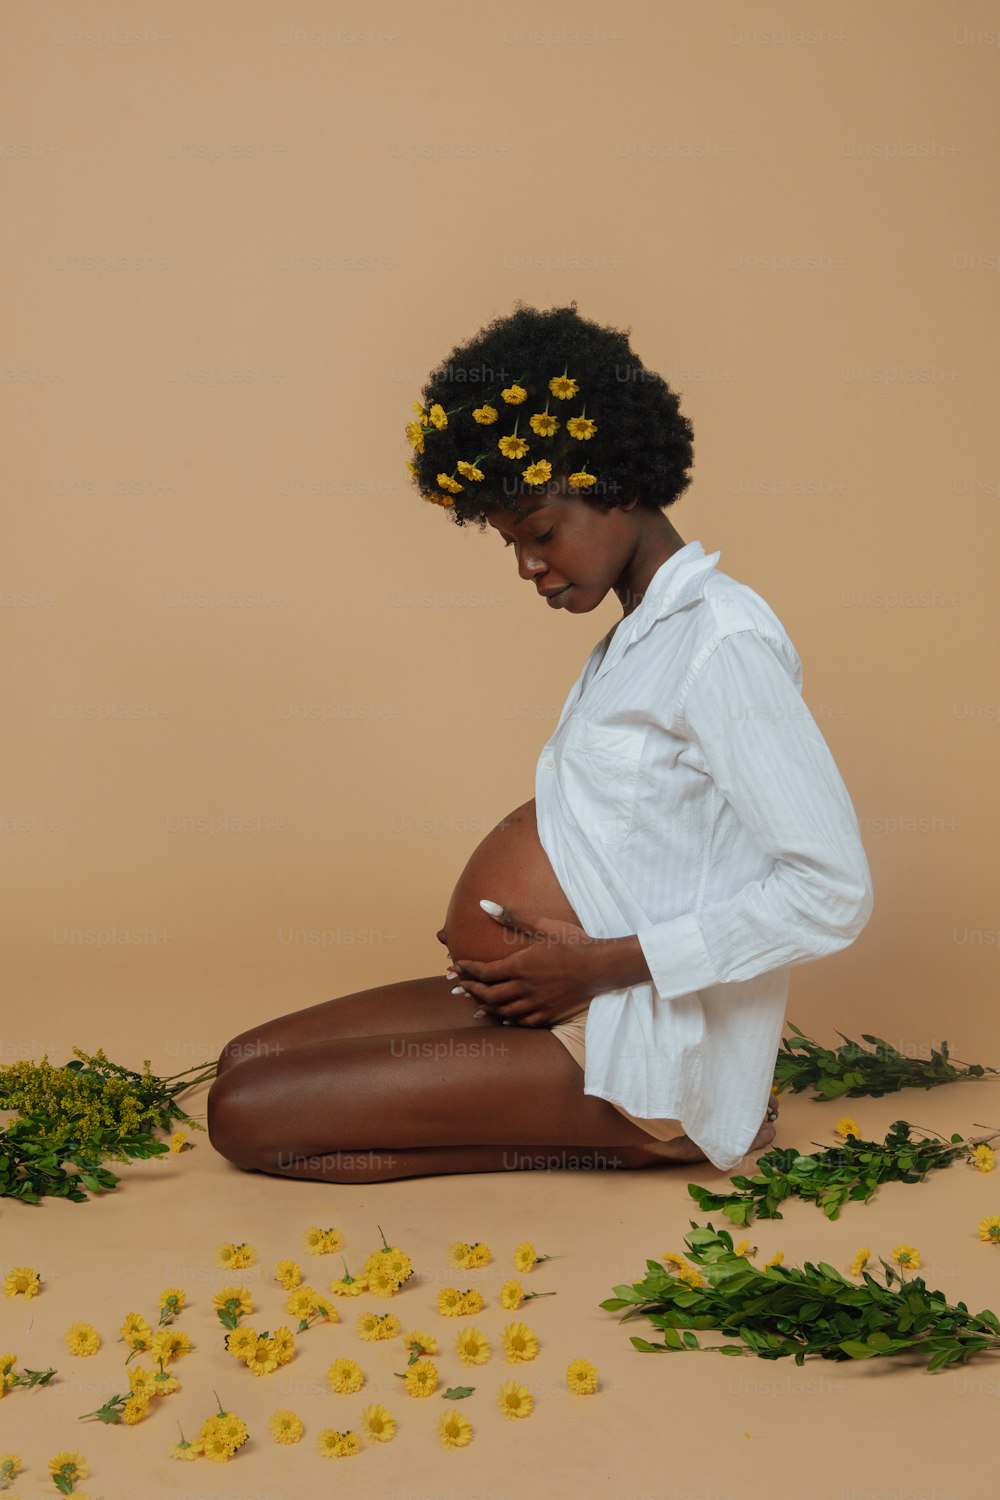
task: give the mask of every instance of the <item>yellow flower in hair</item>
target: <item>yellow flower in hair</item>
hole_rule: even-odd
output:
[[[483,471],[471,463],[464,461],[458,461],[457,466],[460,473],[466,478],[475,481],[482,481],[485,477]]]
[[[424,453],[424,436],[423,431],[420,425],[417,421],[410,421],[406,427],[406,434],[416,452],[420,453]]]
[[[437,482],[442,489],[452,494],[456,494],[462,491],[464,487],[445,473],[439,473],[437,476]]]
[[[510,404],[519,404],[524,402],[527,397],[527,390],[518,384],[514,384],[509,387],[502,390],[501,394],[504,400]]]
[[[450,495],[444,494],[443,495],[431,496],[427,497],[434,503],[438,504],[445,507],[451,506],[455,503],[453,499]]]
[[[439,403],[435,403],[430,407],[429,414],[429,420],[439,430],[445,428],[448,424],[448,420],[447,415],[444,409]]]
[[[518,459],[523,457],[529,452],[527,442],[519,436],[510,435],[500,438],[497,445],[505,457],[512,459]]]
[[[474,409],[472,414],[475,422],[485,425],[491,424],[498,419],[498,410],[488,404],[485,404],[481,407]]]
[[[591,420],[581,416],[568,419],[566,428],[575,439],[588,440],[597,432],[597,425]]]
[[[550,462],[545,458],[530,465],[522,471],[522,476],[528,484],[532,485],[545,483],[551,478],[552,470]]]
[[[552,436],[560,425],[558,419],[546,412],[532,415],[528,423],[534,432],[540,436]]]
[[[579,471],[569,475],[569,485],[575,488],[587,488],[596,483],[596,476],[590,474],[583,471]]]
[[[553,395],[560,399],[568,399],[577,394],[579,387],[576,381],[565,376],[553,377],[549,382],[549,389]]]
[[[412,409],[421,420],[426,420],[427,414],[426,408],[418,401],[412,401]]]

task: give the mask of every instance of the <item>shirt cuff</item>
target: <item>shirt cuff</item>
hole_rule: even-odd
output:
[[[636,934],[657,992],[663,1000],[685,995],[718,983],[718,977],[704,941],[700,927],[693,914],[687,914],[637,930]]]

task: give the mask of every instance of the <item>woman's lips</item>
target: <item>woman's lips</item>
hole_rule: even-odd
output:
[[[564,599],[566,594],[573,586],[571,583],[554,594],[547,597],[547,603],[552,604],[560,604]]]

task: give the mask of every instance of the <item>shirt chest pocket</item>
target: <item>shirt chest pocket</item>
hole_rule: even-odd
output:
[[[640,760],[647,731],[642,727],[600,725],[575,715],[568,721],[560,748],[562,786],[568,802],[579,822],[602,842],[609,844],[622,842],[629,836],[634,818]]]

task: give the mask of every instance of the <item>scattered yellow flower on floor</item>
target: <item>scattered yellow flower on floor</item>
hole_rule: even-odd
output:
[[[256,1349],[258,1333],[251,1325],[245,1325],[228,1333],[226,1340],[227,1351],[237,1360],[244,1362],[249,1358]]]
[[[464,1447],[471,1441],[472,1429],[469,1419],[462,1413],[458,1411],[450,1411],[442,1414],[438,1419],[437,1428],[439,1437],[444,1446],[453,1448]]]
[[[361,1415],[361,1423],[365,1437],[372,1441],[384,1442],[392,1439],[396,1432],[396,1421],[383,1405],[376,1403],[363,1408]]]
[[[149,1347],[153,1360],[162,1359],[164,1363],[180,1358],[191,1352],[192,1346],[189,1334],[180,1330],[167,1329],[152,1336]]]
[[[298,1287],[291,1291],[286,1302],[286,1309],[289,1313],[301,1318],[308,1318],[315,1310],[315,1302],[316,1294],[313,1288],[307,1285]]]
[[[121,1422],[126,1425],[135,1425],[146,1415],[151,1404],[151,1396],[145,1391],[140,1391],[129,1396],[123,1404],[120,1415]]]
[[[182,1428],[178,1425],[181,1436],[180,1441],[172,1446],[168,1451],[168,1455],[172,1460],[187,1461],[193,1460],[202,1454],[203,1446],[200,1438],[190,1443],[185,1437]]]
[[[492,1253],[488,1245],[477,1241],[470,1246],[467,1263],[470,1268],[479,1268],[488,1264],[492,1259]]]
[[[975,1165],[982,1172],[988,1172],[994,1169],[995,1163],[995,1154],[993,1148],[984,1143],[974,1147],[972,1153]]]
[[[356,1321],[356,1327],[359,1337],[368,1340],[379,1340],[394,1337],[401,1331],[401,1325],[398,1318],[393,1314],[377,1314],[373,1312],[367,1312],[359,1315]]]
[[[322,1456],[331,1457],[352,1456],[361,1450],[360,1436],[352,1429],[342,1433],[332,1429],[326,1429],[319,1434],[318,1443],[319,1452]]]
[[[301,1439],[304,1429],[301,1419],[292,1411],[288,1409],[277,1409],[269,1420],[269,1429],[273,1440],[277,1443],[285,1445],[297,1442]]]
[[[71,1324],[64,1336],[66,1345],[70,1353],[82,1357],[94,1355],[100,1347],[101,1341],[98,1331],[90,1323],[83,1321],[76,1321]]]
[[[597,1388],[597,1369],[591,1362],[583,1358],[578,1358],[570,1362],[566,1369],[566,1377],[570,1391],[577,1394],[592,1394]]]
[[[119,1331],[123,1340],[134,1350],[149,1350],[152,1339],[152,1332],[146,1320],[138,1313],[130,1312],[126,1316]]]
[[[480,1365],[486,1362],[491,1352],[491,1345],[478,1329],[472,1327],[461,1331],[457,1337],[455,1346],[462,1364]]]
[[[218,1248],[217,1255],[218,1263],[229,1269],[240,1269],[249,1267],[255,1264],[257,1260],[257,1254],[254,1248],[246,1242],[235,1244],[231,1242],[226,1242]]]
[[[460,1314],[469,1314],[481,1311],[484,1305],[484,1299],[482,1293],[477,1289],[467,1289],[462,1296],[460,1310]]]
[[[399,1282],[386,1265],[375,1265],[366,1270],[368,1281],[368,1290],[374,1295],[384,1297],[391,1297],[399,1290]]]
[[[278,1366],[278,1361],[274,1338],[258,1336],[255,1347],[244,1362],[255,1376],[261,1376],[273,1372]]]
[[[231,1310],[240,1315],[249,1315],[253,1310],[253,1302],[251,1294],[247,1288],[240,1286],[231,1286],[223,1288],[212,1296],[213,1306],[218,1309],[225,1309],[229,1303],[234,1304]]]
[[[187,1299],[183,1289],[171,1286],[164,1289],[159,1298],[159,1307],[161,1320],[174,1317],[185,1307]]]
[[[992,1215],[980,1220],[978,1226],[978,1232],[981,1239],[985,1242],[1000,1243],[1000,1216]]]
[[[500,1304],[506,1311],[517,1310],[524,1297],[524,1292],[520,1283],[515,1279],[510,1279],[504,1282],[500,1292]]]
[[[454,1287],[446,1287],[439,1292],[436,1299],[438,1311],[445,1316],[459,1316],[463,1310],[463,1293]]]
[[[286,1291],[290,1291],[301,1284],[302,1275],[300,1266],[292,1259],[283,1259],[278,1262],[274,1272],[274,1279],[278,1281]]]
[[[356,1277],[350,1277],[349,1273],[345,1273],[344,1277],[330,1283],[330,1288],[336,1295],[349,1296],[356,1296],[367,1290],[367,1277],[363,1275]]]
[[[515,1380],[510,1380],[501,1385],[498,1392],[498,1403],[504,1416],[510,1418],[519,1418],[528,1416],[533,1408],[533,1398],[527,1387]]]
[[[384,1294],[381,1289],[387,1282],[391,1283],[393,1290],[398,1290],[413,1274],[412,1261],[408,1255],[398,1247],[386,1245],[370,1254],[364,1263],[363,1270],[369,1281],[369,1289]]]
[[[337,1228],[321,1228],[313,1226],[306,1230],[303,1239],[306,1248],[309,1253],[319,1255],[333,1253],[342,1247],[345,1241],[345,1235]]]
[[[538,1352],[539,1344],[536,1334],[523,1322],[515,1322],[507,1325],[502,1332],[502,1339],[509,1362],[521,1362],[534,1359]]]
[[[276,1329],[272,1337],[275,1353],[279,1366],[288,1363],[293,1357],[295,1350],[294,1336],[286,1324]]]
[[[153,1392],[154,1371],[135,1365],[128,1373],[129,1386],[132,1394],[143,1393],[151,1396]]]
[[[745,1256],[750,1246],[750,1242],[749,1238],[744,1238],[737,1242],[734,1248],[734,1254],[742,1257]]]
[[[186,1139],[186,1132],[178,1130],[172,1133],[170,1139],[170,1153],[178,1153],[183,1149]]]
[[[770,1258],[763,1262],[762,1269],[766,1269],[771,1266],[780,1265],[783,1261],[783,1251],[779,1250],[774,1253]]]
[[[14,1267],[6,1275],[4,1279],[4,1290],[7,1296],[12,1297],[20,1293],[28,1300],[38,1293],[40,1281],[39,1273],[30,1267]]]
[[[402,1333],[402,1342],[407,1349],[419,1353],[426,1353],[430,1354],[438,1352],[436,1336],[414,1329],[411,1333]]]
[[[49,1460],[48,1467],[50,1472],[53,1476],[60,1475],[74,1483],[79,1479],[88,1477],[89,1473],[86,1460],[83,1454],[76,1450],[61,1450]]]
[[[461,1241],[455,1241],[449,1245],[447,1256],[448,1262],[453,1268],[460,1269],[466,1268],[468,1264],[468,1257],[471,1247],[469,1243]]]
[[[869,1261],[871,1252],[869,1247],[861,1247],[853,1259],[849,1270],[849,1274],[854,1277],[859,1276]]]
[[[434,1362],[429,1359],[422,1359],[410,1366],[405,1373],[404,1384],[408,1394],[417,1397],[423,1397],[431,1395],[439,1382],[438,1370]]]
[[[515,1269],[522,1273],[531,1272],[538,1258],[535,1251],[535,1246],[530,1242],[522,1242],[515,1249],[513,1259]]]
[[[180,1389],[180,1383],[176,1376],[161,1369],[153,1377],[150,1389],[153,1397],[161,1397],[175,1392]]]
[[[345,1357],[339,1357],[329,1367],[327,1373],[332,1387],[335,1392],[343,1394],[351,1394],[360,1389],[364,1382],[365,1377],[359,1365],[352,1359]]]
[[[900,1243],[891,1250],[891,1256],[901,1268],[916,1269],[920,1266],[921,1262],[919,1251],[914,1247],[904,1243]]]
[[[13,1478],[20,1472],[22,1465],[21,1459],[18,1454],[11,1452],[0,1454],[0,1484]]]
[[[845,1140],[850,1137],[860,1139],[860,1133],[858,1125],[851,1117],[843,1116],[837,1122],[835,1129],[835,1133],[839,1135]]]

